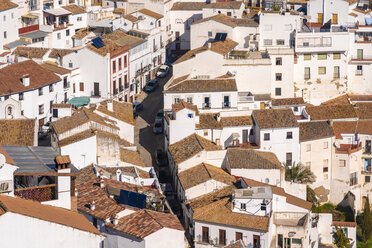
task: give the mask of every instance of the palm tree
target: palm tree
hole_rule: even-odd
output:
[[[285,164],[285,180],[288,181],[302,184],[311,183],[315,181],[315,175],[311,172],[310,168],[306,167],[302,164],[300,163],[296,163],[298,164],[292,163],[294,164],[290,165]]]

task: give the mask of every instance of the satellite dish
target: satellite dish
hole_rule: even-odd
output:
[[[5,164],[6,160],[4,155],[2,154],[0,154],[0,170]]]

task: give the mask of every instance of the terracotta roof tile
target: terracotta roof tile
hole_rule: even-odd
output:
[[[171,11],[191,11],[200,10],[200,11],[208,4],[205,2],[177,2],[175,3],[174,3],[171,9]]]
[[[71,53],[76,51],[77,50],[67,49],[57,49],[53,48],[50,53],[48,57],[51,58],[58,59],[59,57],[63,57]]]
[[[122,232],[138,238],[142,239],[164,228],[176,229],[182,231],[184,230],[177,217],[177,216],[167,213],[158,212],[150,210],[145,210],[143,209],[136,212],[121,218],[119,220],[117,225],[110,224],[106,225],[120,232]]]
[[[57,207],[48,205],[45,205],[35,201],[27,200],[16,197],[12,197],[3,195],[0,195],[0,209],[2,209],[6,212],[10,212],[50,222],[55,223],[88,232],[98,235],[102,235],[82,214],[62,208]]]
[[[350,104],[349,98],[350,97],[346,94],[339,96],[329,100],[322,103],[321,105],[335,105],[346,104]]]
[[[205,8],[225,9],[240,9],[242,6],[243,2],[241,1],[230,1],[228,2],[215,2],[207,4]]]
[[[252,126],[253,124],[252,117],[250,116],[228,116],[224,117],[221,117],[220,122],[222,127],[227,127],[244,126]]]
[[[52,107],[55,108],[72,108],[72,104],[70,104],[66,103],[66,104],[61,103],[59,104],[52,104]]]
[[[35,119],[13,119],[11,120],[0,120],[0,145],[17,146],[35,146],[36,144],[34,143],[35,139],[35,133],[37,136],[37,130],[35,130]]]
[[[138,18],[130,14],[123,16],[123,18],[129,20],[130,22],[134,22],[133,23],[138,21]]]
[[[124,8],[115,8],[113,11],[114,14],[125,15],[126,11]]]
[[[191,135],[169,146],[168,149],[175,163],[178,164],[194,156],[200,152],[204,150],[206,151],[210,151],[221,150],[221,147],[216,145],[216,144],[198,135],[194,134]]]
[[[160,14],[144,8],[145,9],[141,9],[137,11],[145,15],[152,17],[156,19],[160,19],[164,17],[164,16]]]
[[[332,226],[336,226],[349,227],[356,227],[356,222],[352,222],[336,221],[332,221]]]
[[[131,125],[135,125],[134,121],[133,112],[133,105],[130,103],[114,101],[115,100],[112,101],[113,105],[113,111],[109,111],[107,108],[107,102],[109,101],[104,101],[99,104],[97,108],[97,111],[101,112],[116,119],[127,123]]]
[[[299,136],[300,142],[301,142],[332,137],[334,136],[334,134],[332,126],[326,121],[314,121],[310,122],[301,122],[300,125],[300,138]]]
[[[372,102],[359,102],[354,105],[354,107],[356,112],[359,119],[372,119]]]
[[[293,111],[289,108],[285,109],[272,109],[254,110],[252,114],[254,121],[258,124],[261,129],[281,128],[288,127],[298,127],[298,123],[293,113]]]
[[[361,120],[357,121],[341,121],[333,122],[332,127],[333,125],[334,132],[337,134],[356,134],[354,133],[363,134],[372,134],[372,120]]]
[[[350,96],[349,94],[349,99],[354,102],[365,101],[372,101],[372,95],[365,95],[355,94],[351,94]]]
[[[13,52],[12,54],[18,57],[31,58],[40,59],[50,50],[47,48],[29,47],[17,47]]]
[[[82,14],[87,12],[81,7],[73,4],[73,5],[62,6],[62,8],[66,10],[71,12],[73,15],[78,14]]]
[[[227,173],[222,169],[208,164],[202,163],[179,173],[178,176],[183,189],[186,190],[198,185],[202,184],[210,180],[214,180],[229,185],[235,182],[235,178]]]
[[[211,21],[215,21],[222,24],[229,26],[234,28],[239,26],[242,27],[258,27],[258,23],[252,19],[246,18],[237,18],[229,17],[223,14],[219,14],[219,15],[212,16],[207,18],[200,19],[197,21],[191,24],[191,25],[195,25],[206,22]]]
[[[67,74],[71,72],[71,70],[66,69],[57,65],[50,63],[44,63],[40,65],[43,67],[43,68],[48,70],[54,73],[61,75]]]
[[[306,109],[307,112],[310,116],[311,120],[326,120],[339,119],[356,118],[357,116],[356,112],[353,107],[353,106],[349,104],[348,105],[344,104],[346,105],[331,105],[311,106],[307,106]]]
[[[12,8],[18,7],[18,5],[9,0],[1,0],[0,3],[0,11],[4,11]]]
[[[83,183],[87,183],[86,182],[91,180],[97,177],[93,167],[93,165],[90,165],[85,167],[80,170],[78,176],[76,178],[76,185]]]
[[[63,139],[59,140],[58,145],[59,147],[63,147],[77,142],[81,141],[94,136],[96,135],[94,131],[95,130],[89,129],[84,131],[68,137]]]
[[[235,79],[188,79],[183,81],[182,81],[175,84],[174,82],[168,86],[168,88],[164,91],[167,92],[216,92],[233,91],[237,91],[237,88]]]
[[[224,225],[244,228],[257,230],[266,232],[269,230],[269,226],[270,218],[268,217],[239,213],[232,212],[232,204],[230,198],[225,198],[205,206],[195,209],[193,216],[194,221],[203,221],[203,222],[220,224]]]
[[[116,167],[102,167],[96,166],[98,170],[102,169],[104,171],[113,176],[116,176],[117,169],[121,171],[122,175],[126,175],[131,176],[135,178],[139,177],[142,178],[151,178],[151,177],[150,173],[144,170],[137,168],[133,166],[128,166],[122,167],[124,166]],[[138,173],[138,177],[137,175]]]
[[[201,129],[221,129],[221,123],[217,120],[218,116],[218,114],[206,113],[199,115],[199,124],[196,124],[196,128]]]
[[[272,99],[272,106],[283,106],[300,105],[305,105],[304,99],[301,97],[297,97],[299,98],[288,98],[276,99]]]
[[[172,110],[175,112],[177,112],[186,108],[187,109],[192,110],[196,112],[196,114],[200,114],[199,113],[198,109],[196,105],[192,105],[191,103],[186,102],[182,100],[180,102],[173,104],[172,105]]]
[[[224,247],[225,248],[244,248],[246,247],[245,243],[241,240],[238,240],[233,243]]]
[[[146,167],[140,154],[138,151],[134,151],[127,149],[121,149],[120,152],[120,157],[121,161],[134,165],[143,166],[141,167]]]
[[[228,163],[231,169],[281,169],[282,165],[274,153],[270,152],[266,152],[250,149],[232,148],[227,149],[227,153],[226,158],[227,156]]]
[[[184,203],[188,205],[193,209],[193,210],[210,204],[221,199],[231,196],[234,189],[238,189],[234,183],[233,185],[227,186],[221,189],[212,192],[189,200]]]
[[[87,28],[83,28],[79,30],[76,32],[75,33],[72,37],[72,38],[77,39],[82,39],[87,36],[87,35],[93,31],[93,29],[89,27],[85,27]]]

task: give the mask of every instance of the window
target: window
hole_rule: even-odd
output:
[[[282,73],[276,73],[276,81],[282,81]]]
[[[333,59],[336,60],[342,59],[341,58],[341,54],[339,53],[334,53],[333,55]]]
[[[293,137],[293,133],[291,132],[287,132],[287,134],[286,138],[288,139],[292,139]]]
[[[306,147],[306,152],[312,151],[311,150],[311,144],[307,144]]]
[[[53,92],[54,90],[53,84],[49,85],[49,92]]]
[[[204,132],[204,136],[208,136],[208,130],[205,130]]]
[[[43,95],[43,88],[39,88],[38,90],[38,94],[39,96]]]
[[[357,65],[356,75],[363,75],[363,66],[361,65]]]
[[[206,243],[209,243],[209,228],[207,227],[202,227],[202,241]]]
[[[44,105],[42,104],[40,105],[39,106],[39,115],[44,114]]]
[[[275,88],[275,95],[277,96],[281,96],[281,88]]]
[[[323,160],[323,171],[324,173],[328,172],[328,159],[324,159],[326,160]]]
[[[69,68],[73,68],[73,63],[71,62],[69,62]]]
[[[226,245],[226,230],[220,229],[219,230],[219,244],[222,245]]]
[[[68,28],[66,31],[66,36],[69,36],[70,34],[70,30]]]
[[[278,39],[277,41],[276,39],[276,44],[279,45],[284,45],[285,43],[286,42],[282,39]]]
[[[118,67],[120,71],[122,68],[122,60],[120,57],[118,60]]]
[[[338,14],[332,14],[332,24],[337,24],[338,22]]]
[[[24,94],[23,93],[19,93],[19,99],[20,101],[24,100]]]
[[[339,160],[339,167],[345,167],[346,165],[346,160]]]
[[[97,218],[93,217],[93,224],[97,229]]]
[[[14,13],[11,13],[11,19],[14,19]]]
[[[365,143],[365,153],[370,154],[371,152],[371,140],[366,140]]]
[[[352,186],[358,184],[358,173],[356,172],[352,173],[350,175],[350,186]]]
[[[292,109],[296,112],[298,112],[298,107],[296,106]]]
[[[77,17],[77,21],[79,22],[82,21],[82,17]]]
[[[236,238],[235,239],[236,241],[244,239],[243,238],[243,234],[240,232],[236,232]]]
[[[304,54],[304,60],[311,60],[311,54]]]
[[[304,70],[304,79],[306,80],[310,79],[310,67],[305,67]]]
[[[192,113],[188,113],[190,114],[187,114],[188,118],[193,118],[193,114]]]
[[[318,23],[322,23],[323,21],[323,14],[322,13],[318,13],[317,18],[318,16],[317,21],[318,19]]]
[[[325,53],[319,53],[318,56],[318,60],[327,60],[327,54]]]
[[[7,39],[7,33],[8,32],[4,31],[4,39]]]
[[[280,57],[276,58],[276,65],[282,65],[282,59],[283,58]]]
[[[213,33],[212,35],[212,31],[208,31],[208,37],[212,37]]]
[[[326,73],[326,67],[318,67],[318,74],[321,75],[325,75]]]
[[[286,164],[288,165],[292,165],[292,153],[286,153]]]
[[[61,38],[61,33],[57,33],[57,39],[60,40]]]
[[[193,97],[187,97],[186,100],[187,102],[192,104],[193,102]]]
[[[270,133],[265,133],[264,136],[264,140],[266,141],[270,140]]]
[[[334,79],[336,79],[340,78],[340,67],[338,66],[334,66],[334,76],[333,74]]]
[[[328,142],[324,142],[323,145],[323,149],[328,149]]]
[[[112,61],[113,74],[114,73],[116,72],[116,61]]]
[[[82,82],[80,82],[80,91],[84,91],[84,83]]]
[[[240,209],[242,210],[246,210],[246,204],[245,203],[241,203],[241,205]]]
[[[357,59],[359,60],[363,60],[363,49],[357,49]]]
[[[50,108],[50,113],[52,113],[52,109],[53,101],[50,101],[49,110]]]
[[[368,183],[370,182],[370,176],[365,176],[365,182]]]
[[[231,12],[227,12],[227,16],[231,16],[232,15]]]
[[[73,85],[73,93],[75,93],[76,92],[75,83]]]
[[[272,39],[264,39],[264,45],[269,46],[273,45],[272,44]]]
[[[175,104],[179,102],[180,102],[180,98],[178,97],[174,97],[174,102]]]
[[[52,113],[53,118],[58,118],[58,109],[53,109],[53,115]]]
[[[6,19],[6,15],[3,16],[3,20],[5,23]]]

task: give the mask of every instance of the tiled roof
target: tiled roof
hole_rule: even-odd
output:
[[[39,88],[56,82],[61,81],[60,77],[49,71],[45,69],[35,62],[31,60],[27,60],[22,62],[10,65],[0,69],[0,95],[5,95],[17,93]],[[28,74],[30,78],[30,85],[26,87],[22,83],[20,79]]]
[[[332,226],[336,226],[349,227],[356,227],[356,222],[352,222],[336,221],[332,221]]]
[[[75,33],[72,37],[72,38],[77,39],[82,39],[87,36],[91,31],[92,33],[92,29],[89,27],[85,27],[87,28],[83,28],[79,30],[76,32]]]
[[[221,147],[216,145],[216,144],[198,135],[194,134],[191,135],[169,146],[168,149],[175,163],[178,164],[194,156],[200,152],[204,150],[206,151],[210,151],[221,150]]]
[[[143,209],[136,212],[121,218],[119,220],[117,225],[110,224],[106,225],[120,232],[122,232],[138,238],[142,239],[164,228],[174,229],[177,230],[184,231],[183,227],[176,216],[168,213],[157,212],[151,210]]]
[[[173,83],[169,85],[165,92],[216,92],[233,91],[237,91],[237,87],[236,84],[235,79],[189,79],[185,80],[175,84]]]
[[[78,133],[63,139],[59,140],[58,145],[59,147],[63,147],[77,142],[81,141],[94,136],[96,135],[95,131],[91,129],[87,129],[87,130]]]
[[[0,12],[3,11],[13,8],[18,7],[18,5],[9,0],[1,0],[0,3]]]
[[[82,14],[87,12],[82,8],[79,6],[73,4],[73,5],[62,6],[62,8],[63,8],[68,11],[70,11],[73,15],[78,14]]]
[[[207,4],[204,8],[222,9],[240,9],[242,6],[243,2],[241,1],[229,1],[227,2],[216,2]]]
[[[137,22],[138,20],[138,18],[130,14],[123,16],[123,18],[129,20],[131,22]]]
[[[5,159],[5,162],[12,165],[17,166],[15,162],[11,157],[1,145],[0,146],[0,154],[4,155]]]
[[[115,14],[125,15],[126,12],[124,8],[115,8],[113,11],[114,15]]]
[[[254,110],[252,114],[252,115],[257,123],[261,129],[279,128],[294,127],[298,127],[298,123],[293,113],[293,111],[289,108],[285,109],[272,109]]]
[[[272,99],[272,106],[283,106],[300,105],[305,105],[304,99],[301,97],[297,97],[299,98],[288,98],[276,99]]]
[[[92,233],[96,235],[102,235],[83,215],[73,211],[58,207],[47,205],[45,205],[35,201],[27,200],[16,197],[12,197],[3,195],[0,195],[0,209],[4,211],[1,212],[10,212],[38,219],[45,221],[62,225],[74,228],[79,230],[88,232]]]
[[[55,108],[72,108],[72,104],[70,104],[66,103],[66,104],[61,103],[59,104],[52,104],[52,107]]]
[[[364,95],[353,94],[349,95],[350,100],[355,102],[362,101],[372,101],[372,95]]]
[[[253,215],[249,214],[239,213],[232,212],[232,204],[230,198],[225,198],[205,206],[198,208],[194,210],[193,219],[195,221],[201,221],[209,223],[221,224],[226,226],[230,226],[250,229],[267,232],[269,229],[269,223],[270,218],[268,217]]]
[[[200,19],[197,21],[191,24],[192,25],[194,25],[210,21],[215,21],[222,24],[235,28],[234,27],[240,26],[245,27],[258,27],[258,23],[252,19],[246,18],[235,18],[229,17],[223,14],[219,14],[219,15],[212,16],[207,18]]]
[[[354,133],[371,135],[372,133],[372,120],[361,120],[357,121],[340,121],[334,122],[332,126],[333,126],[334,132],[337,134],[354,134]]]
[[[113,53],[113,52],[117,51],[123,47],[117,44],[113,41],[109,39],[102,38],[102,39],[105,44],[105,46],[98,48],[96,47],[92,44],[88,45],[87,48],[103,56],[104,56],[109,53]]]
[[[224,41],[210,41],[209,43],[211,44],[211,48],[208,48],[208,43],[204,46],[191,50],[187,52],[174,62],[174,64],[177,64],[193,58],[195,55],[203,52],[208,50],[224,55],[228,53],[238,45],[238,43],[228,38]]]
[[[137,168],[133,166],[129,166],[123,167],[124,166],[118,167],[102,167],[96,166],[98,169],[99,170],[101,169],[112,175],[116,175],[117,170],[120,170],[122,174],[123,175],[127,175],[136,178],[139,176],[141,178],[151,178],[150,173],[144,170]],[[138,176],[137,177],[136,170],[138,174]]]
[[[121,161],[134,165],[136,165],[140,166],[145,167],[145,165],[141,156],[141,155],[138,151],[134,151],[126,149],[121,149],[120,152],[120,157]]]
[[[80,170],[78,176],[76,178],[76,182],[75,180],[76,185],[83,183],[85,183],[97,177],[96,176],[93,166],[94,165],[90,165],[85,167]]]
[[[372,102],[359,102],[354,105],[354,107],[356,112],[359,119],[372,119]]]
[[[266,152],[250,149],[232,148],[227,149],[227,158],[229,165],[231,169],[281,169],[282,165],[274,153],[270,152]]]
[[[145,9],[141,9],[137,11],[145,15],[152,17],[156,19],[160,19],[164,17],[164,16],[160,14],[144,8]]]
[[[30,47],[17,47],[13,52],[12,54],[18,57],[30,58],[41,59],[49,50],[48,48]]]
[[[201,129],[221,129],[221,124],[218,120],[217,122],[217,115],[219,114],[205,113],[199,115],[199,124],[196,125],[196,128]]]
[[[301,122],[300,125],[300,129],[299,138],[300,142],[303,142],[313,140],[326,138],[333,137],[334,135],[333,129],[331,125],[326,121],[314,121],[310,122]]]
[[[297,197],[289,194],[285,192],[286,191],[282,188],[274,186],[260,182],[250,179],[246,178],[242,178],[249,188],[250,187],[255,187],[266,186],[270,186],[272,190],[272,193],[286,197],[286,199],[287,203],[309,210],[311,210],[312,206],[312,203]]]
[[[114,125],[117,123],[109,119],[103,117],[93,112],[90,109],[84,108],[79,111],[72,114],[72,116],[65,117],[57,120],[57,121],[51,123],[51,126],[58,135],[62,133],[75,128],[78,126],[82,125],[91,121],[96,122],[102,125],[116,129],[120,129]]]
[[[53,48],[50,53],[48,57],[51,58],[58,59],[60,57],[64,57],[64,56],[76,51],[77,50],[67,49],[57,49]]]
[[[358,2],[358,0],[342,0],[348,3],[350,5],[354,4]]]
[[[335,105],[307,106],[306,109],[307,112],[310,116],[311,120],[325,120],[340,119],[355,118],[357,117],[356,112],[353,107],[352,105],[348,104],[349,105],[343,104],[345,105]]]
[[[225,117],[221,117],[220,122],[223,128],[224,127],[228,127],[243,126],[252,126],[253,124],[252,117],[250,116],[227,116]]]
[[[122,46],[127,46],[131,48],[143,43],[147,41],[146,40],[141,38],[126,34],[125,32],[119,29],[109,34],[106,34],[102,37],[106,39],[106,40],[110,40],[114,42],[119,46],[124,47]]]
[[[235,241],[235,242],[224,247],[225,248],[244,248],[246,247],[243,241],[242,240],[239,240]]]
[[[71,70],[66,69],[57,65],[50,63],[44,63],[40,65],[42,66],[42,67],[54,73],[56,73],[60,75],[62,75],[67,74],[71,72]]]
[[[120,102],[114,100],[112,101],[113,105],[113,111],[109,111],[107,108],[107,101],[104,101],[100,103],[97,108],[97,111],[101,112],[107,115],[127,123],[131,125],[135,125],[133,115],[133,107],[132,103]]]
[[[337,97],[331,99],[327,101],[321,103],[323,104],[320,105],[335,105],[346,104],[350,104],[349,97],[347,94],[343,94],[345,95],[341,95]]]
[[[12,119],[6,120],[2,119],[4,120],[0,120],[0,145],[17,146],[35,146],[34,142],[35,134],[35,119]]]
[[[208,164],[202,163],[179,173],[178,176],[183,189],[186,190],[198,185],[202,184],[210,180],[213,180],[224,183],[228,185],[232,184],[235,180],[235,178],[227,173],[222,169]]]
[[[200,11],[208,4],[205,2],[177,2],[175,3],[174,3],[171,9],[171,11],[191,11],[200,10]]]
[[[195,111],[197,115],[199,113],[198,109],[196,105],[192,105],[191,103],[186,102],[182,100],[180,102],[173,104],[172,105],[172,110],[175,112],[177,112],[186,108],[187,109]]]

